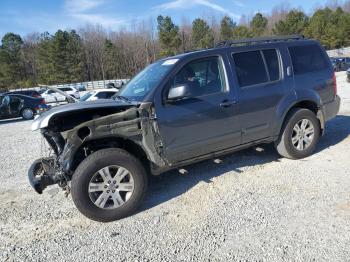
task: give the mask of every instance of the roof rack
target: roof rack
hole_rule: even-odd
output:
[[[297,40],[301,40],[304,39],[304,35],[289,35],[287,36],[275,36],[269,37],[253,38],[249,38],[237,40],[228,40],[220,42],[215,46],[216,48],[223,47],[228,47],[244,45],[251,45],[261,43],[267,43],[285,41]]]

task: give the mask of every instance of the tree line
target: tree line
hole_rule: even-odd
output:
[[[170,16],[157,16],[156,26],[151,19],[134,25],[131,30],[121,29],[117,31],[106,31],[101,25],[88,25],[78,30],[58,30],[55,34],[43,33],[33,33],[23,37],[14,33],[6,33],[1,41],[0,52],[0,88],[7,88],[32,87],[41,84],[57,84],[131,77],[147,65],[162,57],[173,55],[191,50],[210,48],[220,41],[274,35],[302,34],[309,38],[317,39],[328,49],[340,48],[350,45],[350,0],[341,5],[336,4],[315,10],[313,14],[309,16],[300,9],[291,9],[285,4],[274,7],[269,15],[257,13],[251,17],[243,16],[238,24],[228,16],[218,17],[214,15],[203,18],[197,18],[192,21],[183,18],[179,26],[175,24]]]

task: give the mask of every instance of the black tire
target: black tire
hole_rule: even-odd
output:
[[[310,156],[314,151],[318,143],[320,136],[321,130],[320,123],[315,114],[311,111],[307,109],[301,108],[295,108],[289,113],[283,126],[281,132],[279,139],[275,143],[275,147],[279,154],[284,157],[292,159],[301,159]],[[293,145],[292,140],[293,129],[298,122],[302,120],[302,119],[306,119],[310,121],[314,128],[314,136],[312,141],[310,145],[303,150],[299,150]]]
[[[72,198],[76,206],[81,213],[90,219],[101,222],[108,222],[117,220],[131,215],[136,212],[144,197],[147,187],[147,174],[143,166],[139,160],[125,150],[112,148],[114,149],[103,149],[92,154],[82,161],[73,175],[71,183],[71,188]],[[112,165],[116,165],[127,169],[132,175],[134,183],[134,188],[131,197],[122,205],[113,209],[106,209],[98,207],[90,198],[88,190],[90,181],[96,172],[97,172],[103,168]]]
[[[22,109],[21,113],[21,117],[26,120],[29,120],[34,118],[35,113],[33,109],[29,108],[26,108]]]

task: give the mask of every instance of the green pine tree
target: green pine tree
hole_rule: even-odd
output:
[[[0,85],[3,87],[9,88],[10,87],[19,87],[20,82],[25,78],[25,70],[23,60],[21,54],[21,48],[23,44],[22,38],[18,35],[13,33],[8,33],[3,36],[1,43],[0,52],[0,78],[1,76]]]
[[[196,49],[210,48],[213,47],[214,43],[214,39],[212,31],[206,22],[202,19],[197,18],[193,21],[192,26],[192,37],[193,47]]]
[[[242,25],[240,26],[236,26],[233,30],[233,39],[235,39],[250,38],[253,36],[252,32],[250,31],[248,27]]]
[[[236,25],[230,17],[226,16],[224,16],[221,21],[220,24],[220,36],[222,40],[229,40],[233,38],[233,31]]]
[[[256,13],[256,14],[253,18],[250,24],[253,37],[254,36],[261,36],[265,33],[267,29],[267,25],[268,21],[266,17],[265,17],[260,13]]]
[[[287,15],[285,19],[277,22],[273,30],[273,33],[277,35],[284,35],[299,34],[303,34],[305,29],[308,25],[308,20],[309,20],[305,13],[301,11],[297,10],[291,10]]]
[[[174,55],[178,52],[179,48],[181,45],[181,40],[179,36],[179,27],[174,24],[169,16],[164,17],[160,15],[157,19],[158,25],[158,32],[159,40],[161,48],[160,56],[169,56]]]

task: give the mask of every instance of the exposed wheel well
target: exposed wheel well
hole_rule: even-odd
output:
[[[318,110],[319,112],[319,108],[317,104],[317,103],[314,102],[309,100],[305,100],[297,103],[290,108],[286,114],[284,118],[282,126],[281,126],[279,134],[281,131],[287,123],[286,123],[288,120],[291,113],[297,108],[303,108],[308,109],[314,113],[317,117],[320,122],[321,129],[323,129],[323,125],[322,121],[319,117]]]
[[[74,156],[72,168],[73,172],[83,160],[89,155],[93,153],[102,149],[111,148],[120,148],[130,153],[140,160],[144,166],[147,171],[149,171],[150,167],[148,159],[146,154],[142,147],[135,142],[131,140],[118,137],[110,137],[88,141],[81,145],[81,146]]]
[[[290,110],[294,108],[303,108],[308,109],[313,112],[314,112],[316,116],[317,115],[318,109],[319,109],[317,104],[315,102],[306,100],[304,101],[299,102],[293,106]]]

